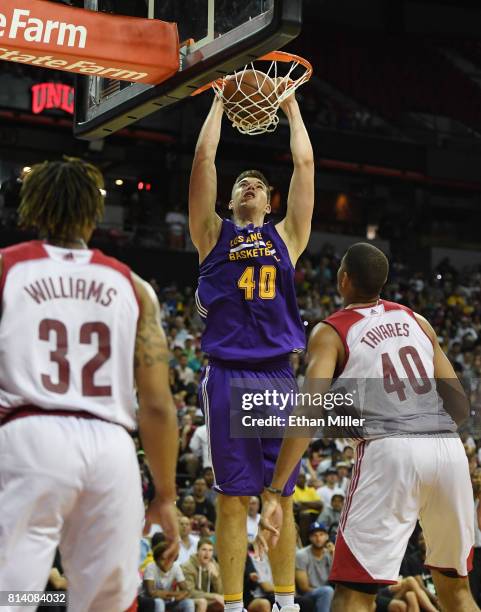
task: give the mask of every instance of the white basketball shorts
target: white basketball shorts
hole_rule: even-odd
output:
[[[122,612],[128,609],[136,598],[139,581],[138,566],[143,513],[140,479],[134,444],[127,432],[120,426],[98,420],[73,417],[43,415],[26,417],[11,421],[0,428],[0,591],[25,590],[41,591],[45,588],[56,550],[59,545],[70,598],[69,612]],[[5,612],[30,612],[32,607],[6,607]]]
[[[408,540],[419,518],[427,546],[426,565],[435,569],[455,571],[458,576],[466,576],[469,571],[474,540],[474,503],[466,455],[459,437],[448,437],[441,434],[429,437],[387,438],[361,442],[357,448],[353,475],[340,521],[330,579],[337,581],[368,583],[396,583]]]

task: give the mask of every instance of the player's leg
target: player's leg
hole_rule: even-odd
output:
[[[358,612],[372,609],[376,593],[380,584],[396,584],[402,559],[407,543],[416,523],[419,507],[419,492],[420,486],[415,463],[413,462],[409,439],[396,438],[375,440],[361,443],[356,450],[356,461],[350,486],[340,521],[330,579],[337,583],[333,603],[333,611]]]
[[[130,436],[122,427],[96,420],[86,421],[82,423],[85,438],[88,442],[85,447],[85,475],[82,495],[65,522],[60,548],[64,568],[69,581],[70,612],[109,610],[122,612],[128,609],[136,598],[139,581],[138,568],[143,512],[140,477],[134,444]]]
[[[75,442],[75,429],[62,417],[32,416],[13,421],[0,428],[0,591],[27,590],[41,591],[45,588],[59,540],[64,517],[70,510],[77,496],[80,485],[78,475],[82,466]],[[31,605],[26,607],[18,606],[5,608],[6,612],[26,612],[32,609]]]
[[[220,494],[217,497],[216,546],[217,554],[223,583],[225,603],[233,605],[242,601],[245,562],[247,553],[247,512],[249,496],[231,496]]]
[[[418,444],[418,465],[422,466],[422,458],[427,454],[432,457],[433,470],[423,492],[423,501],[420,512],[420,519],[426,544],[426,565],[431,569],[438,596],[443,609],[450,611],[461,610],[468,612],[478,609],[472,597],[467,576],[471,565],[471,557],[474,540],[474,505],[467,458],[462,444],[459,438],[445,437],[435,437]],[[425,447],[429,441],[429,448]]]
[[[376,592],[368,593],[356,590],[360,585],[349,585],[347,582],[346,585],[340,584],[336,584],[334,597],[332,603],[331,612],[374,612]]]
[[[208,442],[215,482],[214,487],[217,492],[216,549],[219,562],[226,606],[234,612],[242,609],[243,580],[247,547],[247,505],[250,496],[260,494],[263,488],[262,461],[262,448],[258,438],[231,438],[230,430],[231,379],[249,379],[249,372],[229,369],[216,365],[211,365],[206,368],[200,384],[200,401],[207,428]]]
[[[447,576],[437,570],[433,569],[431,571],[433,580],[439,600],[440,600],[443,610],[447,612],[475,612],[481,610],[474,601],[470,590],[468,578],[464,577],[460,578]]]

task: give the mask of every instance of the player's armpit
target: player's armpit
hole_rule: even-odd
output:
[[[469,401],[452,365],[439,344],[436,333],[428,321],[416,312],[415,317],[421,327],[432,341],[434,353],[433,358],[434,370],[434,374],[437,390],[443,401],[444,408],[459,427],[469,418],[470,410]]]

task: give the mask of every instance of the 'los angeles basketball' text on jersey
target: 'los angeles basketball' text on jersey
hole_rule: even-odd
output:
[[[424,434],[456,431],[456,425],[443,406],[442,400],[437,392],[434,374],[434,349],[431,341],[409,308],[393,302],[381,300],[375,305],[363,308],[344,309],[333,314],[324,321],[335,329],[343,342],[345,351],[345,362],[342,371],[336,372],[337,378],[335,385],[356,388],[358,406],[366,420],[363,437],[370,438],[407,434]]]
[[[87,412],[97,417],[134,430],[136,405],[133,375],[134,351],[139,305],[128,267],[96,250],[59,248],[40,241],[31,241],[2,250],[3,273],[0,282],[0,421],[23,406],[52,410]]]
[[[216,245],[201,264],[198,288],[196,294],[197,308],[206,325],[202,341],[202,350],[213,358],[250,363],[258,363],[305,349],[305,333],[298,309],[294,281],[294,271],[287,248],[273,224],[267,223],[260,227],[250,224],[242,228],[225,219],[222,223],[220,235]]]

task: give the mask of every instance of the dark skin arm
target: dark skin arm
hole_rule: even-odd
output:
[[[314,328],[308,343],[309,364],[306,373],[306,380],[304,392],[319,393],[324,393],[329,390],[337,365],[344,362],[344,347],[340,338],[331,326],[321,323]],[[306,431],[306,437],[288,437],[284,438],[276,464],[272,482],[272,486],[278,489],[283,489],[291,473],[305,452],[312,438],[313,432]],[[282,524],[282,510],[277,495],[265,491],[261,524],[263,532],[258,539],[260,548],[268,550],[269,545],[275,546],[278,540],[280,528]]]
[[[469,401],[452,365],[440,346],[435,331],[426,319],[419,314],[415,314],[416,320],[431,340],[433,344],[434,354],[434,376],[436,380],[437,390],[443,401],[443,406],[459,427],[468,419],[470,411]]]

